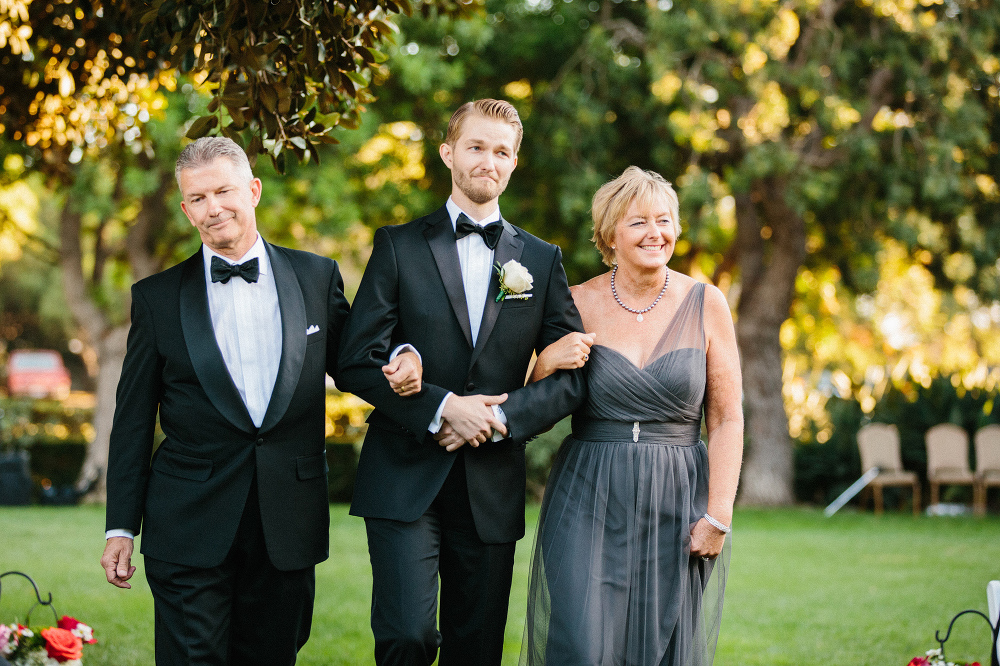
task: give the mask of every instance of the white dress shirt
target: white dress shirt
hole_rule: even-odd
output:
[[[282,328],[276,287],[268,256],[262,238],[258,235],[256,243],[245,255],[235,262],[219,255],[203,244],[203,249],[209,308],[215,337],[229,373],[245,404],[255,426],[261,426],[276,381],[282,346]],[[259,277],[257,283],[250,283],[236,275],[225,284],[211,281],[210,265],[213,256],[218,256],[228,263],[243,263],[254,258],[259,260]]]
[[[495,251],[487,246],[481,235],[472,233],[456,241],[468,311],[473,347],[476,344],[492,276]],[[460,208],[450,196],[446,203],[446,208],[450,218],[453,231],[456,229],[458,216],[463,213],[474,223],[482,227],[501,218],[499,207],[479,221]],[[437,433],[442,425],[442,414],[446,402],[453,393],[449,392],[442,401],[428,429],[430,433]],[[505,425],[506,418],[501,408],[495,404],[492,410]],[[498,433],[494,433],[493,440],[497,441],[502,438]]]
[[[473,347],[476,344],[493,269],[494,250],[489,248],[480,234],[470,234],[456,241],[468,311]],[[498,208],[481,220],[476,220],[466,212],[461,210],[449,196],[446,207],[450,217],[453,230],[457,228],[457,219],[463,212],[472,222],[481,227],[500,219],[500,212]]]

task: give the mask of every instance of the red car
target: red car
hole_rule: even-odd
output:
[[[69,396],[71,383],[70,376],[59,354],[52,350],[16,350],[11,353],[8,361],[7,372],[8,389],[11,396],[25,396],[35,398],[53,397],[59,399],[63,399]]]

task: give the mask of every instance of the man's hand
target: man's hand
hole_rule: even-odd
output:
[[[502,435],[507,435],[507,429],[494,412],[492,405],[499,405],[507,399],[507,393],[497,396],[477,395],[465,396],[451,395],[446,400],[442,414],[442,418],[461,441],[476,446],[490,439],[495,429]],[[456,449],[461,443],[451,448],[455,441],[450,439],[448,444],[441,444],[450,450]]]
[[[417,355],[408,351],[398,355],[386,365],[381,368],[394,392],[403,397],[414,395],[420,392],[422,379],[422,366]]]
[[[107,540],[106,547],[101,559],[101,564],[105,570],[108,582],[118,587],[128,589],[132,586],[127,582],[132,576],[137,567],[131,565],[131,560],[134,544],[133,539],[125,537],[112,537]]]
[[[434,436],[440,445],[445,448],[448,452],[452,452],[456,450],[466,443],[454,430],[449,423],[445,422]],[[478,446],[478,442],[470,444],[475,447]]]

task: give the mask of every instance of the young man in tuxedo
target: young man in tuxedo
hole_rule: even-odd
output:
[[[584,396],[583,377],[564,370],[540,382],[523,386],[532,354],[582,326],[567,285],[559,250],[503,220],[497,203],[515,167],[523,129],[515,109],[507,102],[486,99],[462,106],[452,117],[439,155],[452,172],[452,191],[446,205],[429,215],[399,226],[378,229],[373,250],[342,339],[339,385],[375,405],[360,458],[351,513],[365,518],[373,576],[372,624],[377,664],[432,664],[440,646],[440,666],[500,664],[516,541],[524,535],[525,442],[579,406]],[[379,369],[399,344],[412,344],[423,357],[424,383],[419,394],[404,398],[391,390]],[[437,627],[438,578],[440,582],[440,632]]]
[[[328,557],[329,511],[325,449],[325,373],[335,375],[341,331],[349,311],[338,265],[328,258],[267,244],[257,232],[255,213],[262,187],[241,148],[227,138],[199,138],[183,149],[175,168],[185,214],[201,236],[202,248],[183,263],[136,283],[132,289],[132,322],[118,392],[109,453],[106,549],[101,561],[110,584],[130,588],[134,536],[142,529],[141,550],[155,609],[156,664],[292,665],[310,633],[314,594],[314,566]],[[153,453],[153,438],[157,414],[165,438]],[[413,354],[403,354],[386,373],[406,362],[413,370]]]

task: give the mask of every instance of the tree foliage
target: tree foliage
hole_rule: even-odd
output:
[[[336,141],[331,132],[336,127],[357,128],[361,105],[374,99],[370,87],[385,78],[383,44],[397,30],[390,19],[398,13],[411,13],[410,0],[274,0],[266,3],[237,0],[148,0],[142,3],[123,0],[7,0],[0,4],[0,128],[6,138],[39,154],[46,168],[59,172],[74,148],[78,150],[72,161],[79,161],[82,151],[103,149],[117,141],[138,139],[140,127],[161,102],[155,94],[160,87],[173,88],[175,73],[188,74],[211,87],[213,98],[206,113],[193,122],[186,132],[193,139],[215,130],[243,143],[252,157],[268,153],[279,171],[284,170],[286,150],[293,151],[299,159],[318,158],[317,145]],[[421,9],[459,15],[467,6],[452,0],[420,4]]]

